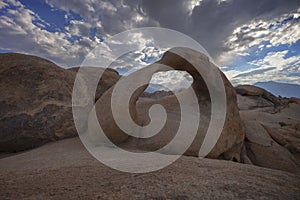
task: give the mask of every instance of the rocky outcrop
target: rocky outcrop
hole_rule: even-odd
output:
[[[284,98],[276,97],[270,93],[260,88],[253,86],[240,86],[236,88],[239,95],[242,95],[238,99],[238,104],[241,109],[240,115],[245,128],[246,139],[245,143],[246,153],[246,159],[250,159],[252,163],[259,166],[287,171],[295,173],[300,173],[300,132],[298,127],[300,120],[300,107],[299,100],[295,98],[288,99]]]
[[[47,60],[34,56],[11,53],[7,54],[0,54],[0,130],[0,152],[15,152],[33,148],[48,142],[76,136],[78,136],[73,122],[72,109],[72,101],[71,101],[73,86],[76,74],[76,69],[66,70]],[[97,98],[118,79],[119,75],[114,71],[111,70],[104,74],[103,78],[100,82],[102,87],[97,90]]]
[[[1,54],[0,59],[0,89],[1,93],[0,102],[0,109],[1,113],[0,126],[1,130],[0,137],[0,151],[6,151],[13,152],[32,148],[54,140],[76,136],[76,131],[72,121],[71,103],[72,83],[74,80],[74,75],[59,67],[53,63],[44,59],[32,56],[17,54]]]
[[[1,130],[0,137],[0,152],[15,152],[33,148],[51,141],[77,136],[73,121],[71,100],[73,85],[78,68],[64,69],[47,60],[33,56],[10,54],[0,54],[0,126]],[[219,139],[207,157],[232,160],[264,167],[298,173],[300,168],[300,100],[296,98],[285,98],[277,97],[263,89],[253,86],[238,86],[235,90],[225,76],[221,73],[225,86],[227,106],[226,118],[223,130]],[[169,52],[157,63],[170,65],[177,70],[184,70],[192,75],[194,81],[191,87],[174,93],[161,91],[153,94],[142,93],[147,88],[147,84],[136,90],[130,101],[131,116],[137,124],[143,126],[149,123],[149,108],[155,104],[161,104],[167,111],[167,121],[162,130],[155,136],[145,139],[137,139],[121,131],[112,119],[110,107],[110,99],[113,90],[112,86],[122,77],[115,71],[110,69],[104,71],[103,75],[99,82],[95,96],[97,115],[100,122],[108,136],[113,142],[128,150],[136,150],[151,151],[156,150],[167,144],[173,138],[180,123],[180,111],[177,97],[185,97],[192,88],[196,93],[201,113],[201,122],[195,140],[185,154],[196,156],[203,141],[203,135],[207,130],[209,120],[211,116],[210,98],[207,87],[200,75],[196,73],[186,61]],[[88,78],[81,77],[87,88],[98,77],[95,68],[90,67],[85,70],[89,74]],[[206,63],[202,66],[211,66],[206,56],[200,55],[201,62]],[[154,72],[170,70],[158,67],[149,74],[149,82]],[[196,54],[184,50],[185,54],[198,59]],[[84,92],[92,92],[85,88]]]
[[[116,70],[109,68],[106,69],[102,68],[88,67],[84,66],[84,72],[82,73],[76,74],[83,77],[86,86],[88,87],[93,84],[93,83],[98,82],[99,77],[99,73],[102,73],[95,93],[95,101],[97,101],[102,95],[105,91],[106,91],[119,80],[121,76],[120,76]],[[77,73],[79,69],[79,67],[74,67],[67,70]]]
[[[240,110],[259,109],[263,109],[265,110],[269,108],[273,109],[281,106],[285,103],[283,99],[277,97],[263,89],[255,86],[249,85],[242,85],[236,87],[237,96],[238,102],[238,106]]]
[[[143,126],[149,124],[149,119],[148,112],[150,107],[155,104],[161,104],[167,111],[167,120],[165,125],[161,131],[156,135],[149,138],[140,138],[130,137],[118,127],[112,115],[112,112],[108,105],[110,105],[114,87],[111,88],[105,93],[101,97],[96,103],[96,113],[101,127],[108,138],[112,141],[118,144],[123,143],[123,148],[137,148],[148,151],[157,150],[169,143],[175,135],[180,124],[180,110],[178,104],[178,100],[173,94],[159,99],[139,98],[148,85],[139,88],[131,97],[129,106],[131,115],[134,121]],[[157,64],[164,64],[173,68],[171,69],[187,71],[192,76],[194,81],[190,89],[184,89],[176,93],[177,97],[184,97],[189,96],[189,90],[194,89],[198,98],[198,102],[201,112],[201,117],[196,137],[192,144],[184,154],[189,155],[197,156],[205,135],[211,115],[211,101],[207,86],[201,76],[190,63],[178,55],[184,55],[195,60],[204,68],[212,66],[207,57],[200,53],[184,48],[175,48],[176,54],[172,53],[173,49],[165,53],[161,60],[139,71],[139,73],[146,77],[150,80],[152,75],[157,72],[170,70],[160,66]],[[244,138],[244,132],[240,120],[239,113],[236,101],[236,94],[235,90],[222,72],[221,73],[222,78],[225,85],[226,99],[227,103],[226,118],[223,130],[219,139],[207,157],[212,158],[221,158],[231,160],[240,161],[240,156],[242,149]],[[97,128],[92,123],[88,125],[91,134],[96,134]],[[178,145],[169,149],[166,153],[176,154]],[[190,137],[187,132],[186,137]]]

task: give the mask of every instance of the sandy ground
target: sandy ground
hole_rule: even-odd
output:
[[[248,165],[219,160],[203,159],[184,156],[171,165],[161,170],[155,172],[140,174],[133,174],[121,172],[111,169],[102,164],[91,156],[85,149],[78,138],[73,138],[45,145],[39,148],[16,155],[0,159],[0,199],[120,199],[300,199],[300,176],[291,173]]]

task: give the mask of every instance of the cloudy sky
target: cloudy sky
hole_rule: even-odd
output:
[[[17,52],[36,55],[47,58],[64,67],[69,67],[79,65],[85,57],[97,44],[102,43],[111,36],[120,32],[133,28],[155,26],[167,28],[182,32],[199,42],[208,52],[233,84],[245,84],[271,80],[280,82],[300,84],[300,0],[294,0],[106,0],[0,0],[0,53]],[[130,57],[137,65],[124,64],[120,60],[116,65],[120,72],[124,73],[132,67],[145,65],[158,59],[164,51],[150,44],[140,35],[136,40],[145,41],[145,48],[131,54]],[[168,76],[173,82],[180,79],[173,78],[179,75],[172,72],[168,75],[164,74],[156,77],[161,82],[168,82]]]

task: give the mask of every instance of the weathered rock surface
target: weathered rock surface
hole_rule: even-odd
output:
[[[96,160],[90,155],[81,143],[80,138],[72,138],[48,144],[33,150],[20,154],[6,158],[0,159],[0,196],[4,199],[299,199],[300,193],[300,176],[286,172],[220,160],[205,159],[183,156],[173,164],[161,170],[154,172],[142,174],[134,174],[118,172],[107,167]],[[111,157],[114,159],[118,162],[118,158]]]
[[[300,122],[300,107],[299,100],[295,98],[287,99],[276,97],[263,89],[252,86],[239,86],[237,89],[237,93],[241,95],[238,99],[238,104],[241,108],[240,115],[245,128],[246,139],[245,144],[247,155],[253,164],[264,167],[283,170],[295,173],[300,173],[300,132],[298,127]]]
[[[269,108],[273,109],[283,105],[284,103],[283,99],[281,99],[275,96],[269,92],[261,88],[255,86],[249,85],[242,85],[236,87],[237,97],[238,101],[238,106],[240,110],[259,109],[265,109],[265,110]]]
[[[99,73],[102,73],[99,81],[98,86],[95,93],[95,101],[99,99],[105,91],[106,91],[119,80],[121,76],[118,73],[118,72],[110,68],[105,69],[103,68],[88,67],[84,67],[83,73],[79,73],[79,77],[80,75],[84,75],[82,77],[84,80],[85,84],[87,87],[97,82],[99,78]],[[79,67],[75,67],[73,68],[67,69],[74,72],[77,73],[79,69]]]
[[[146,85],[137,90],[132,96],[129,105],[133,120],[142,125],[147,125],[149,121],[148,111],[152,104],[161,104],[167,111],[168,116],[166,124],[158,134],[152,137],[145,139],[130,137],[119,128],[114,120],[111,110],[108,105],[110,105],[112,95],[114,88],[110,88],[96,103],[96,113],[102,128],[104,132],[110,140],[116,143],[125,143],[129,146],[151,151],[159,149],[169,143],[176,133],[180,123],[180,111],[177,99],[173,94],[159,99],[139,98],[148,85]],[[240,161],[240,156],[243,145],[244,138],[244,134],[239,115],[238,107],[237,107],[235,90],[222,72],[221,74],[225,87],[227,106],[226,118],[224,127],[220,137],[216,144],[207,156],[210,158],[221,158],[231,160]],[[194,89],[198,98],[198,102],[201,112],[201,117],[197,134],[195,139],[190,147],[184,154],[197,156],[205,134],[207,130],[209,121],[211,116],[211,110],[210,95],[207,87],[203,79],[193,66],[184,59],[170,51],[164,54],[163,58],[156,63],[161,64],[165,64],[172,67],[172,69],[187,71],[193,78],[192,88],[185,89],[175,94],[183,97],[188,95],[189,90]],[[209,67],[213,64],[209,62],[207,57],[202,54],[183,48],[176,48],[176,51],[185,55],[192,59],[199,59],[198,63],[202,63],[201,68]],[[149,81],[154,72],[171,70],[161,67],[157,67],[155,62],[149,68],[154,70],[146,75],[147,77],[150,75]],[[91,122],[89,129],[92,134],[96,129]],[[176,153],[176,146],[166,153]],[[145,71],[149,69],[141,69]]]
[[[77,134],[73,121],[72,110],[72,104],[71,99],[73,86],[76,74],[76,69],[68,70],[59,67],[50,61],[34,56],[11,53],[6,54],[0,54],[0,130],[0,152],[15,152],[33,148],[48,142],[76,136]],[[98,97],[109,87],[113,84],[118,77],[116,72],[109,71],[108,74],[104,74],[103,78],[100,82],[103,87],[98,89],[97,93]]]
[[[0,151],[19,151],[32,148],[54,140],[75,136],[76,131],[73,125],[72,118],[71,106],[70,102],[72,90],[72,83],[74,79],[74,75],[59,67],[53,63],[44,59],[32,56],[17,54],[0,54],[0,89],[1,93],[0,102],[0,126],[1,130],[0,137]]]
[[[18,54],[0,54],[0,126],[1,130],[0,137],[0,152],[15,152],[33,148],[49,142],[76,136],[77,134],[73,122],[71,97],[73,85],[78,68],[64,69],[47,60],[33,56]],[[269,168],[282,170],[300,174],[300,100],[296,98],[279,98],[260,88],[252,86],[237,86],[236,91],[222,73],[223,81],[225,85],[227,105],[227,115],[223,131],[217,143],[207,157],[212,158],[218,158],[237,161]],[[138,140],[120,131],[111,119],[111,112],[107,103],[111,93],[111,87],[121,78],[116,71],[108,69],[104,73],[97,88],[95,98],[97,105],[102,101],[102,105],[97,107],[98,117],[104,116],[105,120],[101,122],[112,141],[127,149],[137,148],[142,150],[153,151],[165,145],[172,139],[178,128],[180,120],[180,112],[177,99],[171,92],[158,92],[152,96],[143,92],[147,85],[136,91],[131,100],[131,114],[138,124],[145,125],[149,123],[148,109],[154,104],[162,104],[167,111],[168,120],[162,132],[151,138]],[[197,74],[183,61],[169,54],[163,62],[172,66],[179,70],[185,70],[193,76],[194,81],[192,88],[198,91],[199,102],[201,113],[201,122],[198,135],[192,145],[184,154],[196,156],[203,139],[200,135],[207,130],[207,123],[210,117],[210,101],[208,92],[202,78]],[[94,68],[88,68],[89,78],[82,78],[87,86],[98,77]],[[185,96],[188,88],[175,94]]]

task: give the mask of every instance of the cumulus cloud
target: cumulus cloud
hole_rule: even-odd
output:
[[[300,5],[299,1],[295,0],[289,0],[285,1],[277,0],[254,1],[242,0],[189,0],[185,1],[177,0],[150,1],[144,0],[139,1],[135,0],[131,1],[127,0],[117,1],[118,0],[104,1],[93,1],[85,0],[78,2],[67,0],[47,0],[49,5],[68,11],[72,11],[78,13],[90,23],[101,21],[102,25],[101,34],[106,35],[112,35],[131,28],[147,26],[159,26],[173,29],[184,33],[194,38],[202,44],[214,58],[228,48],[224,43],[236,28],[246,23],[255,18],[266,19],[288,12]]]
[[[236,29],[236,28],[246,23],[255,18],[263,20],[289,12],[300,5],[299,1],[295,0],[289,0],[285,1],[277,0],[254,1],[242,0],[189,0],[185,1],[177,0],[150,1],[126,0],[115,0],[94,1],[86,0],[78,1],[68,0],[45,0],[49,5],[56,9],[61,9],[67,12],[73,12],[79,14],[85,22],[76,20],[70,22],[66,29],[71,34],[83,36],[87,36],[90,27],[97,27],[97,35],[103,37],[107,37],[131,28],[149,26],[159,26],[169,28],[180,31],[192,37],[202,44],[215,59],[233,45],[223,45]],[[235,44],[234,48],[242,48],[247,46],[242,43],[236,44],[237,42],[231,40],[235,37],[231,37],[230,41]],[[291,26],[290,29],[297,30],[297,27]],[[15,0],[10,0],[16,4],[20,3]]]
[[[298,56],[293,56],[286,58],[287,53],[288,55],[288,50],[284,50],[284,51],[273,52],[269,52],[263,59],[255,60],[251,62],[248,63],[254,65],[255,65],[261,68],[263,68],[274,67],[279,70],[282,70],[289,66],[294,65],[300,65],[300,55]]]
[[[8,4],[2,1],[0,3],[0,9],[4,8],[4,7],[8,6]]]
[[[232,57],[236,57],[236,55],[245,56],[250,54],[246,52],[252,47],[257,46],[260,51],[266,48],[275,47],[281,45],[291,45],[297,42],[300,38],[300,31],[299,33],[300,25],[300,7],[298,9],[286,14],[284,14],[278,17],[267,20],[257,19],[259,20],[253,20],[248,23],[238,27],[233,31],[232,35],[229,36],[225,42],[225,46],[229,49],[219,56],[219,60],[227,65]],[[267,43],[267,45],[264,44]]]
[[[245,72],[243,72],[232,70],[224,73],[233,74],[235,75],[230,78],[234,84],[244,83],[242,84],[253,84],[261,80],[271,80],[275,81],[284,82],[295,83],[300,84],[300,55],[287,57],[288,49],[283,51],[274,52],[270,52],[263,58],[258,60],[254,60],[248,63],[251,65],[258,66],[254,70],[250,70]]]
[[[269,19],[288,12],[298,7],[299,7],[299,1],[293,0],[284,1],[276,0],[268,0],[262,1],[256,0],[252,1],[244,0],[230,0],[226,1],[208,0],[204,0],[197,2],[200,4],[191,7],[193,8],[191,15],[184,5],[182,5],[184,1],[164,0],[166,1],[143,1],[142,4],[144,11],[152,18],[159,22],[161,26],[177,30],[189,35],[198,41],[206,48],[213,58],[215,58],[223,52],[229,49],[223,44],[236,28],[256,18],[265,19]]]
[[[294,45],[300,38],[299,10],[300,4],[299,0],[252,0],[164,0],[160,1],[138,0],[84,0],[80,1],[70,0],[45,0],[54,9],[63,10],[65,14],[66,25],[61,30],[49,29],[50,25],[34,12],[16,0],[5,0],[0,2],[0,8],[5,14],[0,17],[0,49],[9,49],[42,56],[51,59],[64,66],[71,66],[80,64],[84,57],[99,43],[105,46],[105,39],[122,31],[137,27],[158,26],[173,29],[185,33],[203,45],[217,64],[229,66],[232,61],[238,57],[246,57],[254,54],[248,50],[257,46],[257,52],[282,45]],[[297,77],[299,65],[297,56],[290,58],[287,52],[282,51],[278,53],[269,53],[263,58],[249,61],[243,60],[253,69],[222,68],[230,78],[236,82],[246,80],[242,83],[251,82],[254,78],[269,78],[273,80],[279,78],[279,74],[284,73],[287,81],[298,81]],[[127,40],[129,44],[138,43],[139,50],[133,52],[122,61],[115,61],[115,68],[129,69],[143,66],[158,59],[165,50],[158,48],[155,43],[149,44],[149,37],[137,34]],[[107,57],[110,58],[110,48],[105,51]],[[75,19],[71,17],[74,13],[81,17]],[[177,74],[177,80],[184,75]],[[114,41],[117,46],[119,41]],[[278,59],[277,65],[274,59]],[[169,80],[174,80],[170,76]]]
[[[97,24],[100,20],[102,25],[99,30],[100,33],[103,37],[113,35],[131,28],[141,27],[148,26],[158,26],[159,24],[148,17],[143,11],[139,3],[139,1],[135,0],[128,1],[124,0],[112,0],[110,1],[106,0],[96,1],[84,0],[80,1],[60,0],[47,0],[46,2],[53,7],[62,9],[68,12],[71,11],[77,13],[89,23],[93,25]]]
[[[82,36],[89,36],[90,32],[90,30],[92,27],[92,25],[83,21],[77,20],[70,20],[70,25],[65,28],[65,29],[73,35]]]
[[[190,74],[184,71],[183,71],[169,70],[171,71],[163,72],[158,72],[153,75],[151,80],[150,82],[151,84],[160,85],[167,91],[169,90],[176,91],[181,89],[182,88],[188,88],[191,84],[193,80],[193,79]]]
[[[83,56],[87,54],[93,46],[95,46],[96,42],[87,37],[83,36],[78,40],[72,42],[69,40],[73,35],[73,33],[56,31],[52,32],[42,28],[45,26],[38,15],[31,10],[25,7],[24,5],[17,1],[11,0],[4,2],[8,5],[5,8],[6,15],[0,16],[0,30],[1,34],[0,43],[2,49],[8,49],[17,50],[18,52],[34,54],[51,59],[64,66],[71,66],[79,63],[83,57]],[[84,33],[84,29],[77,24],[77,28],[71,30],[76,33],[80,34]],[[14,8],[8,7],[10,6],[14,6]],[[39,21],[39,23],[35,23],[35,21]]]
[[[159,60],[167,49],[163,50],[157,48],[153,46],[147,46],[147,47],[130,52],[122,56],[113,62],[110,66],[110,67],[119,71],[124,75],[131,73],[148,65],[154,62]]]

